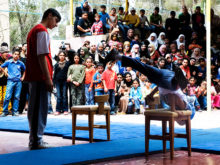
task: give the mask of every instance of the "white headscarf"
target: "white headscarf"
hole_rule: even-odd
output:
[[[178,47],[178,51],[180,48],[180,46],[184,45],[185,47],[185,44],[184,43],[180,43]]]
[[[177,45],[178,50],[180,45],[182,43],[185,45],[185,36],[182,34],[181,33],[176,41]],[[180,42],[180,38],[183,37],[184,37],[184,41],[183,42]]]
[[[158,47],[158,42],[156,33],[151,33],[151,34],[148,38],[149,43],[154,45],[156,50]],[[154,36],[155,38],[155,40],[153,41],[151,41],[151,37]]]
[[[131,58],[140,57],[140,53],[138,52],[136,55],[135,50],[137,47],[139,50],[139,45],[138,44],[134,44],[131,50],[132,56],[133,57]]]
[[[163,32],[162,31],[159,35],[158,39],[157,39],[159,44],[161,45],[165,44],[165,42],[161,37],[163,34],[165,37],[165,33]]]

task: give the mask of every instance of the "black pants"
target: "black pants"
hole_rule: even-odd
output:
[[[176,90],[177,86],[177,81],[176,83],[174,76],[175,78],[175,72],[171,71],[167,69],[159,69],[155,67],[151,66],[147,64],[145,64],[136,59],[124,56],[122,56],[122,65],[123,67],[127,67],[127,66],[131,67],[136,70],[137,70],[145,75],[146,75],[150,82],[151,82],[155,84],[159,87],[160,87],[171,90]]]
[[[22,88],[20,96],[19,106],[18,111],[21,115],[22,114],[25,107],[26,102],[27,100],[27,96],[29,92],[28,83],[24,82],[22,82]]]

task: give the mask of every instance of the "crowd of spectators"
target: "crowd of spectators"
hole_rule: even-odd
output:
[[[54,57],[57,62],[54,66],[54,72],[53,81],[55,89],[53,93],[56,98],[56,110],[53,110],[50,103],[48,113],[54,113],[55,115],[68,114],[70,107],[74,105],[94,105],[94,95],[98,95],[109,94],[109,103],[111,107],[111,114],[140,114],[144,108],[170,108],[159,97],[158,92],[153,92],[156,86],[150,82],[146,76],[134,70],[130,67],[122,67],[120,61],[113,61],[106,63],[105,57],[111,49],[116,49],[120,55],[128,56],[139,60],[160,69],[165,69],[174,70],[175,67],[179,67],[188,80],[188,85],[183,91],[192,101],[198,111],[207,109],[206,94],[206,33],[204,17],[199,6],[196,7],[195,12],[191,15],[188,11],[186,6],[182,6],[182,11],[176,19],[176,11],[170,11],[170,17],[163,21],[163,17],[159,13],[159,8],[155,7],[154,12],[149,16],[145,15],[145,10],[141,8],[139,16],[135,8],[131,8],[130,12],[124,12],[123,7],[113,8],[109,14],[105,12],[106,6],[102,5],[99,12],[91,8],[88,1],[84,1],[81,6],[76,8],[76,20],[74,26],[74,32],[76,36],[95,35],[105,34],[109,36],[107,40],[103,40],[96,44],[90,44],[90,41],[85,41],[79,50],[72,50],[69,43],[62,43],[60,47],[60,52]],[[20,102],[18,108],[18,112],[22,113],[27,107],[26,101],[28,96],[28,88],[26,83],[22,81],[22,75],[24,70],[19,70],[22,83]],[[7,43],[1,44],[1,52],[0,63],[2,68],[7,68],[4,64],[9,58]],[[7,79],[10,75],[5,69],[1,69],[2,77],[0,77],[0,90],[6,91]],[[26,43],[20,47],[16,47],[12,53],[20,51],[20,59],[25,64],[25,59]],[[0,108],[3,107],[4,92],[1,93],[0,100]],[[151,100],[144,99],[151,94]],[[13,96],[13,90],[10,95]],[[51,96],[48,101],[51,102]],[[216,64],[220,64],[219,60]],[[12,98],[16,99],[16,95]]]
[[[220,107],[220,34],[219,30],[220,26],[220,18],[219,16],[215,14],[213,9],[211,9],[211,84],[211,94],[212,108],[215,109],[219,109]]]

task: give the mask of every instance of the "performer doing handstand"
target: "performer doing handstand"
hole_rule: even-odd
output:
[[[195,113],[195,108],[188,98],[182,91],[182,89],[185,89],[187,84],[187,80],[183,74],[180,68],[176,67],[173,71],[166,69],[159,69],[155,67],[143,63],[136,59],[124,56],[120,56],[116,50],[112,49],[108,54],[106,58],[106,61],[117,60],[121,60],[123,68],[129,66],[138,71],[146,75],[150,82],[155,83],[158,87],[159,92],[160,96],[165,102],[167,104],[171,107],[171,111],[174,111],[178,113],[181,119],[181,112],[178,112],[178,110],[191,110],[192,112],[191,119],[194,117]],[[150,97],[147,97],[146,100],[150,99]]]

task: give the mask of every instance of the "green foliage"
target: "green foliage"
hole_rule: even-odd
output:
[[[9,18],[10,20],[10,38],[11,44],[9,44],[13,47],[19,44],[26,42],[26,38],[28,33],[30,30],[36,23],[39,20],[40,16],[41,15],[33,14],[27,14],[33,12],[37,13],[36,12],[36,8],[37,9],[36,3],[34,0],[22,1],[15,0],[11,0],[9,1],[10,7],[10,11],[12,11],[14,12],[10,12]]]

